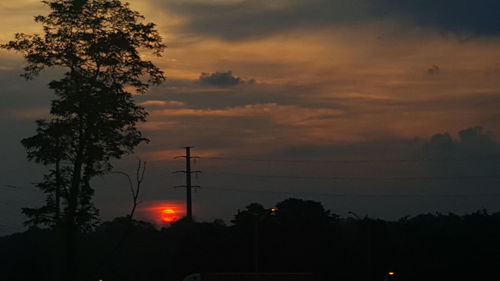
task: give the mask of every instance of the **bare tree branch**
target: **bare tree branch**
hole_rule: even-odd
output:
[[[128,217],[131,222],[137,208],[140,203],[138,200],[140,194],[141,186],[142,182],[143,182],[146,169],[146,163],[148,162],[138,159],[138,163],[136,171],[135,180],[135,187],[131,177],[128,173],[121,171],[112,171],[111,173],[115,174],[119,174],[124,176],[127,178],[132,198],[132,207]]]

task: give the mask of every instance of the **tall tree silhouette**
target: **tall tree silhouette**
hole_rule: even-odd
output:
[[[92,203],[93,189],[90,182],[93,177],[107,173],[112,169],[110,161],[132,152],[137,145],[148,140],[136,128],[137,122],[145,121],[147,114],[142,107],[135,105],[130,89],[140,93],[146,93],[150,85],[159,84],[164,80],[164,73],[150,61],[143,59],[138,52],[142,50],[160,56],[165,47],[153,23],[143,23],[144,17],[119,0],[42,0],[50,9],[50,14],[36,16],[35,21],[43,26],[43,35],[15,34],[16,39],[0,46],[6,49],[17,51],[24,55],[27,62],[23,76],[31,80],[46,68],[64,69],[63,77],[48,84],[56,96],[51,105],[51,120],[37,120],[38,128],[34,136],[22,140],[30,159],[52,168],[38,187],[47,194],[46,204],[39,208],[25,208],[24,212],[33,224],[44,224],[59,230],[66,243],[66,280],[74,280],[76,239],[79,232],[90,227],[98,212]]]

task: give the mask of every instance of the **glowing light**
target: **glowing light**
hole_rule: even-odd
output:
[[[392,272],[388,272],[388,275],[392,276],[392,275],[396,274],[395,273],[391,271]]]
[[[177,214],[174,209],[168,208],[164,209],[162,209],[161,212],[160,216],[162,221],[166,223],[171,223],[177,220]]]
[[[165,227],[171,224],[185,216],[185,209],[183,201],[167,200],[157,200],[153,201],[149,201],[145,202],[139,207],[138,212],[138,218],[154,223],[158,228]]]

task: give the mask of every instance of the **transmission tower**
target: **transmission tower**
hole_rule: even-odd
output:
[[[186,162],[186,170],[184,170],[173,172],[176,173],[184,173],[186,177],[186,185],[178,186],[176,187],[181,187],[186,188],[186,218],[189,222],[193,220],[192,209],[192,188],[196,188],[201,186],[194,186],[192,185],[191,176],[193,174],[201,173],[201,171],[192,171],[191,168],[191,159],[195,159],[200,157],[196,156],[191,156],[191,148],[193,147],[184,147],[185,149],[185,155],[175,157],[175,159],[181,158],[185,158]]]

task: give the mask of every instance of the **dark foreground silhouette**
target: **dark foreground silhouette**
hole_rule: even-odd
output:
[[[289,272],[312,273],[319,280],[386,280],[388,271],[395,272],[388,280],[497,280],[499,275],[497,269],[500,264],[500,213],[492,214],[482,211],[463,216],[451,214],[429,214],[406,218],[393,222],[377,219],[353,217],[341,218],[324,209],[319,202],[290,199],[276,204],[277,210],[266,209],[257,203],[247,206],[245,210],[237,213],[229,226],[218,220],[211,223],[193,223],[180,221],[167,228],[157,229],[149,223],[120,218],[103,223],[90,232],[81,234],[81,242],[78,249],[78,280],[181,280],[189,274],[199,272]],[[28,231],[0,238],[2,280],[53,280],[58,268],[55,246],[57,242],[51,230],[33,228]]]

